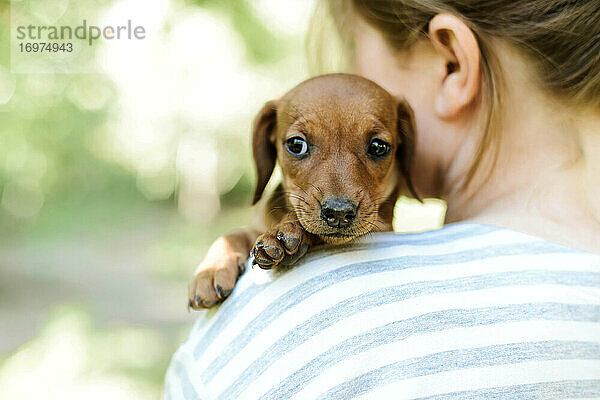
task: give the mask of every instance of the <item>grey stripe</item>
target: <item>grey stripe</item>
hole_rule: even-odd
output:
[[[273,393],[286,393],[296,386],[305,384],[321,374],[323,370],[349,356],[386,344],[399,341],[409,337],[426,333],[464,327],[493,324],[511,321],[521,321],[538,319],[549,320],[590,321],[600,321],[600,306],[576,305],[570,305],[555,303],[535,303],[530,304],[480,308],[471,310],[457,309],[433,312],[394,322],[375,328],[347,339],[337,344],[315,358],[291,375],[282,381],[278,389],[273,389]],[[248,383],[257,378],[248,368],[243,374],[248,374],[246,380],[238,379],[222,394],[221,398],[236,398],[244,390]],[[281,356],[278,348],[277,353],[263,354],[263,359],[258,367],[268,367]],[[301,338],[302,342],[307,339]]]
[[[454,392],[418,399],[421,400],[449,400],[460,399],[464,400],[495,399],[507,399],[516,400],[518,399],[545,400],[569,398],[583,398],[595,396],[600,396],[600,379],[595,380],[568,380],[556,382],[547,382],[519,385],[488,388],[470,391]]]
[[[243,382],[251,382],[256,379],[277,360],[321,331],[357,313],[386,304],[403,301],[411,298],[433,294],[455,293],[509,285],[546,284],[576,285],[587,286],[596,284],[600,287],[600,274],[539,271],[522,271],[516,272],[491,274],[461,278],[445,281],[419,282],[383,288],[357,296],[346,299],[316,314],[294,328],[273,344],[258,357],[242,372],[225,392],[227,398],[230,391],[239,394],[235,391],[243,387]],[[498,308],[497,318],[507,318],[520,319],[524,317],[532,317],[529,313],[523,314],[520,309],[520,314],[512,316],[503,314],[502,308]],[[214,369],[223,365],[211,366],[201,374],[204,380],[209,381],[215,376]],[[246,333],[251,338],[261,333],[250,328]],[[485,323],[497,323],[498,319],[493,321]],[[530,306],[520,306],[526,309]],[[411,332],[415,334],[420,332]]]
[[[534,361],[585,359],[600,359],[600,344],[591,342],[542,341],[544,342],[536,342],[499,345],[443,352],[390,364],[374,370],[334,387],[319,397],[321,399],[346,399],[367,393],[381,386],[411,378],[466,368],[475,368]],[[265,396],[262,398],[287,398],[293,393],[298,391],[297,386],[291,391],[279,391],[277,396]]]
[[[398,246],[405,244],[416,245],[429,245],[443,243],[449,243],[453,241],[491,232],[499,229],[494,227],[475,225],[471,225],[465,230],[462,225],[447,226],[440,230],[417,234],[396,234],[392,240],[367,244],[358,244],[343,246],[344,251],[370,250]],[[234,291],[231,295],[221,306],[217,314],[213,316],[214,321],[194,350],[194,355],[196,359],[202,355],[215,339],[237,315],[245,305],[253,299],[256,295],[271,283],[261,285],[251,284],[242,292]],[[302,263],[321,259],[342,252],[329,248],[321,248],[306,255]]]
[[[385,233],[379,233],[371,234],[379,236],[379,240],[362,243],[362,242],[353,243],[338,245],[324,245],[319,247],[309,254],[312,256],[319,255],[319,258],[349,251],[353,251],[377,249],[403,245],[420,246],[426,246],[447,243],[454,241],[488,233],[498,231],[498,228],[477,225],[467,230],[458,230],[455,232],[449,232],[445,229],[444,235],[407,234]],[[313,258],[306,258],[313,261]],[[433,231],[437,233],[442,231]]]
[[[423,232],[413,233],[378,232],[369,233],[361,237],[361,241],[368,243],[377,243],[378,240],[382,238],[393,238],[396,240],[408,240],[418,242],[423,239],[428,239],[438,238],[446,236],[450,237],[455,235],[462,236],[470,236],[479,233],[484,233],[501,230],[501,228],[477,224],[460,223],[454,224],[446,225],[440,229]]]
[[[179,361],[174,361],[175,365],[174,366],[174,376],[178,377],[176,381],[180,388],[185,400],[200,400],[200,397],[196,391],[188,375],[188,372],[183,364]],[[170,396],[171,390],[165,390],[165,393],[168,393],[169,397],[164,400],[171,400]],[[170,378],[169,385],[173,385],[174,378]]]
[[[535,242],[516,245],[491,246],[480,249],[463,251],[455,253],[427,256],[422,255],[399,257],[381,260],[364,262],[347,265],[312,278],[293,288],[276,299],[251,321],[240,332],[223,351],[205,370],[202,374],[202,378],[209,382],[227,362],[243,349],[251,340],[254,336],[263,330],[282,313],[298,304],[309,296],[339,282],[377,272],[393,271],[435,265],[445,265],[488,258],[494,256],[525,254],[540,254],[555,251],[556,247],[544,242]],[[194,356],[197,360],[201,354],[197,347],[194,352]],[[587,273],[584,273],[585,277],[584,281],[593,277]],[[554,276],[551,274],[543,274],[547,276]],[[429,282],[422,285],[430,285]]]
[[[345,265],[337,269],[312,278],[295,287],[275,300],[260,314],[247,325],[262,329],[285,310],[292,307],[308,296],[317,292],[330,285],[360,276],[367,275],[376,272],[399,270],[435,265],[445,265],[485,259],[490,257],[564,252],[563,246],[541,241],[523,244],[494,246],[452,253],[422,256],[422,255],[398,257],[375,261],[371,261]],[[194,358],[198,359],[216,338],[228,325],[242,308],[242,304],[246,304],[259,292],[267,289],[272,282],[265,285],[249,287],[238,297],[231,298],[226,301],[215,317],[219,317],[206,333],[202,340],[198,342],[194,350]],[[235,338],[233,346],[237,349],[244,347],[249,340],[243,331]]]

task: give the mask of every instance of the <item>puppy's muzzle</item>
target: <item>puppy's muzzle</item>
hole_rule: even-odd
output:
[[[338,197],[329,197],[321,204],[321,218],[326,222],[328,226],[335,228],[345,228],[351,225],[356,217],[357,213],[357,207],[355,203],[350,200]]]

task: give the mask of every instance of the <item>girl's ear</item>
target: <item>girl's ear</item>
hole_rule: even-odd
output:
[[[277,101],[273,100],[265,104],[255,118],[253,126],[252,142],[253,156],[257,174],[257,182],[252,202],[253,205],[259,201],[273,171],[276,161],[276,148],[273,142],[273,134],[276,128]]]
[[[440,66],[440,71],[444,71],[442,79],[440,89],[435,98],[435,112],[443,119],[451,119],[474,101],[480,89],[481,83],[481,73],[480,66],[481,54],[477,39],[471,29],[459,18],[450,14],[438,14],[429,22],[429,38],[440,56],[440,61],[445,64]]]
[[[398,146],[396,152],[397,163],[404,179],[405,186],[416,199],[421,200],[412,183],[411,173],[411,169],[414,157],[416,142],[414,115],[411,106],[403,99],[399,99],[397,107],[397,118]]]

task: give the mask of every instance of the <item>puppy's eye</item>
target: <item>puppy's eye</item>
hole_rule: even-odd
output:
[[[308,143],[302,138],[297,136],[291,138],[286,141],[285,146],[288,152],[295,156],[302,156],[307,154],[308,150]]]
[[[367,153],[373,157],[381,158],[385,156],[390,152],[391,148],[390,144],[380,139],[372,139],[368,146]]]

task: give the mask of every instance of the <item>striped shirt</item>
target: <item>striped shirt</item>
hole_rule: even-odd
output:
[[[462,223],[449,225],[440,230],[416,234],[375,233],[351,245],[314,249],[296,266],[286,271],[250,269],[241,277],[233,294],[217,309],[201,313],[186,342],[176,352],[167,371],[164,399],[431,399],[600,398],[600,255],[583,252],[521,233],[483,225]]]

